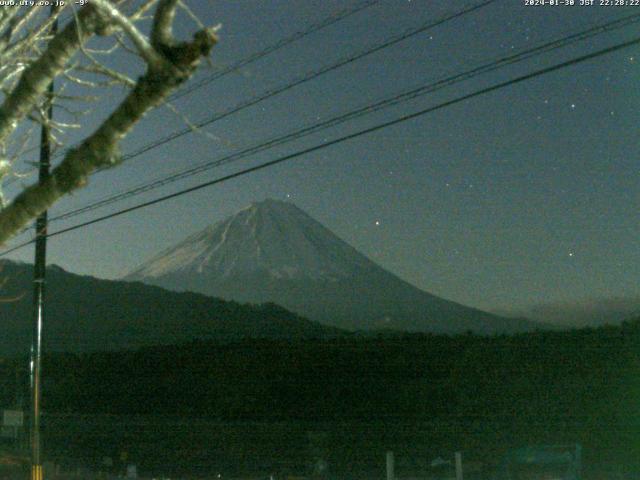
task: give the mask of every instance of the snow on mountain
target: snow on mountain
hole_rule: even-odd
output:
[[[158,278],[173,273],[200,275],[217,279],[242,276],[258,272],[280,279],[290,279],[303,278],[317,280],[337,280],[355,275],[364,270],[375,268],[373,263],[293,204],[274,200],[266,200],[251,205],[225,220],[216,223],[157,256],[131,273],[128,278],[138,277],[142,279]]]
[[[293,204],[274,200],[266,200],[254,204],[188,238],[158,255],[131,272],[124,280],[143,282],[178,291],[193,291],[227,299],[251,303],[273,302],[313,320],[341,328],[354,329],[387,329],[454,333],[470,330],[482,333],[508,332],[530,330],[541,325],[521,319],[508,319],[449,301],[420,290],[380,267]]]

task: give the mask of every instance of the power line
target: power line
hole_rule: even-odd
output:
[[[403,33],[396,35],[357,54],[343,59],[333,64],[326,66],[318,71],[311,72],[295,81],[265,93],[224,112],[217,114],[205,121],[169,135],[146,145],[141,148],[122,157],[121,162],[129,160],[191,132],[196,128],[201,128],[212,123],[258,103],[318,77],[324,74],[356,61],[367,56],[396,44],[406,39],[485,7],[498,0],[486,0],[456,12],[444,16],[434,21],[424,23],[417,27],[408,29]],[[99,168],[94,174],[108,169],[109,168]],[[65,153],[61,152],[53,157],[56,159]],[[10,184],[14,182],[6,182]]]
[[[435,106],[420,110],[338,138],[325,143],[319,144],[231,174],[170,194],[106,215],[48,234],[47,237],[54,237],[140,209],[208,187],[264,169],[323,149],[350,140],[411,120],[482,95],[544,75],[611,53],[621,50],[640,43],[640,36],[631,40],[548,67],[476,91],[439,104]],[[29,241],[0,253],[0,257],[34,242]]]
[[[455,12],[445,15],[437,20],[425,22],[419,26],[408,29],[402,33],[395,35],[356,54],[342,59],[319,70],[310,72],[295,81],[267,91],[260,95],[224,111],[216,114],[209,118],[194,125],[172,133],[162,138],[149,143],[138,149],[122,156],[121,163],[125,162],[192,132],[196,129],[204,127],[254,105],[339,68],[382,50],[430,29],[439,26],[485,7],[498,0],[486,0]],[[110,168],[100,168],[95,173],[107,170]],[[63,156],[65,152],[60,152],[55,158]],[[245,59],[238,63],[249,62]],[[277,49],[274,45],[270,48]],[[286,43],[288,39],[281,41]],[[360,10],[366,7],[362,6]],[[316,26],[316,30],[320,28]]]
[[[275,96],[285,92],[330,72],[394,45],[407,39],[490,5],[499,0],[486,0],[453,13],[445,15],[437,20],[424,22],[419,26],[408,29],[401,33],[393,36],[360,52],[341,59],[334,63],[310,72],[291,82],[272,89],[211,117],[205,120],[149,143],[130,153],[123,155],[121,162],[127,161],[144,153],[203,127],[211,124]],[[108,170],[108,168],[100,168],[97,172]],[[57,157],[62,156],[65,152],[61,152]]]
[[[210,169],[239,160],[273,147],[296,140],[317,132],[376,111],[414,99],[418,97],[503,67],[577,42],[614,29],[627,26],[640,20],[640,14],[635,14],[561,38],[521,52],[515,53],[455,75],[444,78],[434,82],[385,99],[334,117],[324,121],[260,143],[218,159],[204,163],[138,186],[116,194],[82,207],[61,214],[52,218],[51,221],[57,221],[73,217],[96,209],[195,175]]]
[[[310,72],[291,82],[267,91],[262,94],[252,98],[229,109],[213,116],[192,126],[173,133],[150,143],[122,157],[122,162],[127,161],[182,136],[192,132],[196,129],[204,127],[229,116],[296,87],[337,69],[392,46],[409,38],[483,8],[498,0],[486,0],[461,10],[444,16],[437,20],[425,22],[419,26],[407,30],[403,33],[395,35],[381,43],[377,44],[358,53],[349,56],[315,71]],[[99,169],[102,171],[107,169]]]
[[[174,93],[169,99],[171,101],[182,97],[230,73],[237,71],[241,68],[283,48],[315,32],[334,24],[343,19],[377,4],[381,0],[370,0],[349,9],[342,10],[310,26],[304,30],[295,33],[258,52],[256,52],[245,58],[199,81],[194,83],[178,92]]]
[[[168,101],[172,101],[187,95],[196,90],[214,81],[238,70],[305,37],[334,24],[352,15],[378,4],[381,0],[368,0],[351,8],[343,9],[309,26],[303,30],[298,31],[282,39],[260,51],[256,52],[199,81],[175,93],[169,97]],[[64,155],[64,151],[54,154],[54,159]],[[74,17],[72,14],[62,21],[64,22]],[[16,180],[15,179],[6,183],[8,186]]]
[[[461,10],[444,16],[434,21],[425,22],[419,26],[408,29],[402,33],[393,36],[381,43],[372,46],[356,54],[351,55],[318,70],[309,72],[294,81],[267,91],[261,94],[196,124],[168,135],[162,138],[149,143],[130,153],[123,155],[120,162],[125,162],[159,146],[192,132],[196,129],[206,126],[282,93],[344,66],[403,41],[416,35],[478,10],[498,1],[499,0],[486,0]],[[58,158],[64,155],[66,151],[62,151],[53,157]],[[93,173],[103,172],[109,168],[102,168]]]

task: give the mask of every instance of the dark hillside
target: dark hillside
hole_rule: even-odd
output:
[[[229,340],[247,337],[254,338],[310,338],[338,334],[339,330],[321,325],[298,316],[274,304],[256,306],[224,301],[193,293],[178,293],[139,283],[103,280],[92,277],[75,275],[53,265],[47,271],[47,308],[44,329],[44,350],[77,352],[103,350],[119,350],[147,345],[175,344],[195,339]],[[2,330],[0,337],[0,354],[18,354],[29,351],[32,313],[32,298],[31,293],[32,265],[3,261],[1,265],[1,274],[5,282],[1,295],[7,300],[0,304],[0,323]]]

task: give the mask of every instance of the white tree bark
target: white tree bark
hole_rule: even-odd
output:
[[[173,38],[172,27],[178,0],[160,0],[157,4],[149,41],[136,27],[132,17],[124,16],[115,2],[107,0],[92,0],[90,4],[81,9],[75,20],[47,42],[46,49],[24,69],[16,85],[6,96],[0,108],[0,145],[4,145],[20,124],[43,102],[50,82],[68,69],[70,61],[91,36],[109,34],[119,31],[127,35],[146,64],[146,72],[135,83],[123,101],[101,125],[78,146],[68,152],[46,181],[28,187],[0,212],[0,245],[4,243],[63,196],[85,185],[90,174],[99,168],[116,165],[119,161],[119,144],[148,111],[159,105],[181,84],[191,77],[203,58],[208,56],[217,39],[214,28],[199,30],[189,42],[178,42]],[[142,8],[146,11],[154,2],[146,2]],[[4,49],[4,53],[15,47],[17,42]],[[0,17],[0,36],[2,31],[1,26],[4,19]],[[4,58],[1,50],[0,59]]]

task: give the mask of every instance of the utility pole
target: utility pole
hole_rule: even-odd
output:
[[[395,480],[395,465],[394,452],[392,451],[387,451],[386,456],[386,470],[387,468],[386,480]]]
[[[462,453],[460,452],[455,452],[455,462],[456,480],[463,480],[463,474],[462,457]]]
[[[44,211],[36,220],[36,233],[34,275],[33,285],[34,289],[34,313],[32,337],[30,369],[31,383],[31,427],[30,431],[31,463],[32,468],[31,480],[42,480],[41,444],[40,435],[41,380],[42,331],[43,325],[45,290],[46,249],[47,223],[47,211]],[[48,178],[50,173],[50,147],[48,126],[43,123],[41,133],[39,175],[39,182],[42,182]],[[47,115],[51,118],[51,105],[49,105]],[[48,90],[52,92],[52,85]]]
[[[48,217],[46,209],[36,220],[36,232],[34,274],[34,311],[30,365],[31,406],[30,425],[31,471],[31,480],[43,480],[43,474],[41,454],[40,421],[42,392],[41,387],[42,330],[43,326],[45,291],[46,247]],[[39,169],[38,183],[46,181],[50,175],[51,146],[50,141],[50,127],[44,120],[41,129]],[[46,99],[46,119],[51,120],[53,116],[53,106],[54,84],[52,80],[48,89],[48,99]],[[52,26],[52,34],[57,33],[57,19]],[[51,15],[55,15],[56,7],[52,6]]]

